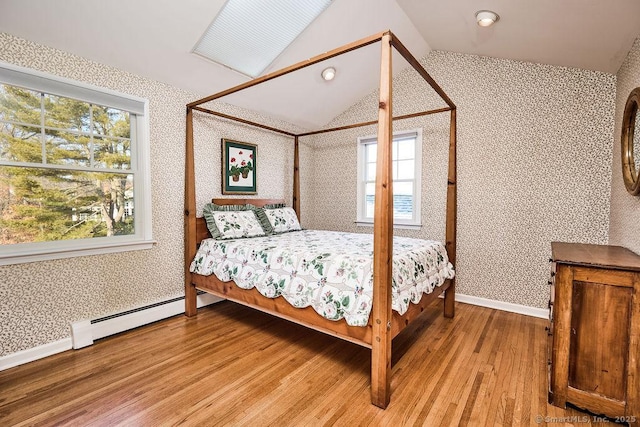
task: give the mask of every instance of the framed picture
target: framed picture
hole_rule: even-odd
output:
[[[257,145],[222,138],[222,194],[257,194],[257,168],[256,164],[257,158]]]

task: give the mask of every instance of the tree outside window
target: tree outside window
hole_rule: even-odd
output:
[[[134,174],[132,170],[131,141],[132,128],[130,112],[0,83],[0,245],[78,239],[134,234]]]

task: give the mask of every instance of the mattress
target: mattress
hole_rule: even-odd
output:
[[[246,289],[256,288],[265,297],[273,298],[282,297],[292,305],[301,308],[311,306],[317,313],[330,320],[344,319],[350,326],[366,326],[372,307],[373,283],[373,235],[365,234],[312,230],[303,230],[268,236],[229,240],[203,239],[189,270],[194,274],[207,275],[214,274],[221,281],[234,281],[237,286]],[[441,242],[403,237],[393,237],[392,309],[403,315],[411,303],[418,303],[424,293],[431,293],[435,288],[454,276],[454,270],[448,259],[445,247]]]

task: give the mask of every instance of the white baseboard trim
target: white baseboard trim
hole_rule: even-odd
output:
[[[458,302],[464,303],[511,312],[534,317],[549,319],[549,310],[505,302],[483,298],[479,297],[456,293],[455,300]]]
[[[23,350],[0,357],[0,371],[43,358],[72,349],[76,349],[92,345],[95,340],[180,314],[184,312],[184,298],[164,304],[156,305],[146,309],[129,313],[121,316],[116,315],[107,319],[92,323],[90,320],[75,322],[71,325],[71,337],[29,349]],[[197,296],[197,306],[201,307],[222,301],[222,299],[209,294],[202,294]]]
[[[61,340],[49,343],[28,349],[23,350],[0,357],[0,371],[2,371],[20,365],[72,349],[72,339],[69,337]]]

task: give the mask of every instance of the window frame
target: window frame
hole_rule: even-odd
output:
[[[131,125],[131,163],[129,171],[134,177],[134,234],[77,239],[0,245],[0,266],[90,255],[95,255],[135,250],[150,249],[156,243],[152,234],[149,122],[149,101],[142,98],[33,70],[0,61],[0,83],[113,108],[129,112]],[[47,168],[66,170],[75,168],[41,163],[12,162],[0,160],[0,166]],[[101,171],[98,167],[90,170]]]
[[[393,141],[404,139],[411,136],[415,137],[414,156],[414,177],[412,181],[414,185],[413,204],[413,217],[409,219],[394,218],[394,228],[401,228],[416,229],[421,227],[421,205],[422,159],[422,147],[423,141],[421,128],[397,131],[393,133]],[[366,146],[374,143],[377,144],[377,135],[370,135],[357,138],[357,214],[356,225],[361,226],[372,226],[374,218],[366,216],[366,179]]]

